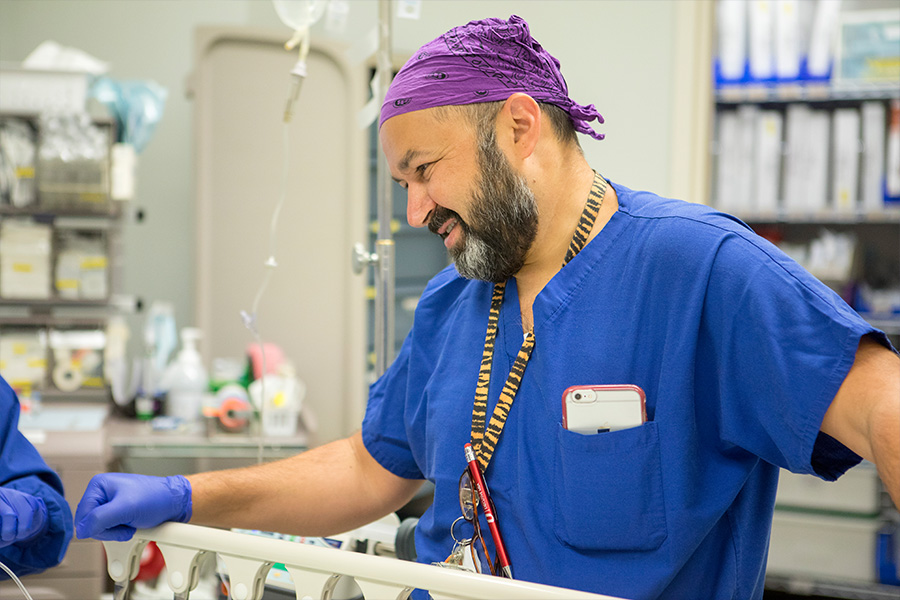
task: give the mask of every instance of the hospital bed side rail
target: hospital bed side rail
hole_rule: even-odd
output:
[[[367,600],[406,600],[414,588],[428,589],[434,599],[561,600],[616,600],[611,597],[568,589],[447,569],[386,557],[320,547],[283,540],[181,523],[166,523],[155,528],[140,530],[128,542],[104,542],[108,571],[118,590],[124,590],[137,574],[142,551],[148,542],[154,541],[162,552],[167,568],[167,582],[177,599],[186,599],[198,583],[201,558],[207,553],[215,553],[226,566],[230,583],[229,589],[232,600],[261,600],[269,568],[276,562],[284,564],[294,583],[297,600],[316,599],[329,600],[336,584],[342,576],[352,577]]]

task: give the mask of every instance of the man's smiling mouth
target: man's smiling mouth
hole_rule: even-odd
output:
[[[456,219],[451,217],[438,229],[437,233],[442,239],[446,239],[459,222]]]

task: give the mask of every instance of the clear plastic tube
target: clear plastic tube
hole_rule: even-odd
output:
[[[27,600],[34,600],[31,596],[18,577],[4,564],[0,561],[0,568],[7,573],[14,582],[15,582],[26,599]]]
[[[270,222],[269,241],[269,258],[264,262],[265,270],[262,282],[255,296],[250,312],[240,311],[244,323],[260,348],[262,365],[261,374],[261,382],[260,423],[263,422],[263,412],[265,408],[265,377],[267,370],[265,347],[258,325],[258,312],[260,304],[272,275],[273,270],[277,267],[276,255],[277,245],[277,229],[281,213],[287,194],[287,180],[289,165],[290,148],[287,122],[282,127],[283,158],[282,167],[281,192]],[[263,439],[261,433],[258,437],[257,462],[263,463]]]

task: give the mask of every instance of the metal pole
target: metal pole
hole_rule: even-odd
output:
[[[376,360],[375,369],[377,377],[382,375],[393,360],[395,339],[394,330],[395,290],[394,284],[395,256],[395,248],[391,230],[392,210],[392,180],[384,154],[379,149],[377,153],[376,172],[376,188],[378,231],[375,252],[377,259],[375,263],[375,318],[374,337]],[[376,58],[378,77],[379,107],[383,104],[393,73],[391,32],[392,28],[392,0],[379,0],[378,39],[378,48]]]

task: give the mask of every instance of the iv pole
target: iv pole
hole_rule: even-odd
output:
[[[381,376],[393,360],[394,347],[395,271],[395,247],[391,229],[392,205],[392,180],[384,154],[379,149],[377,153],[376,174],[376,192],[378,223],[378,236],[375,253],[377,260],[375,264],[375,327],[376,375]],[[379,108],[383,103],[393,75],[392,54],[392,0],[379,0],[378,47],[376,61],[378,78]]]
[[[380,377],[392,362],[395,343],[394,325],[395,291],[394,271],[395,267],[395,247],[391,229],[392,205],[392,180],[385,157],[381,151],[376,149],[376,198],[378,229],[378,237],[375,243],[375,252],[369,254],[362,244],[355,244],[353,251],[353,270],[360,274],[368,264],[375,268],[374,327],[375,375]],[[383,104],[393,73],[391,42],[392,16],[392,0],[379,0],[378,37],[378,48],[376,54],[376,84],[374,88],[378,96],[377,103],[378,108]]]

